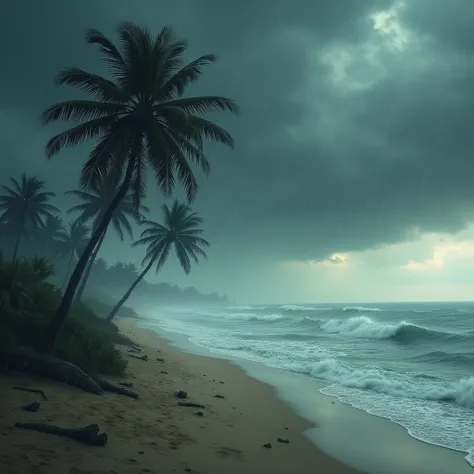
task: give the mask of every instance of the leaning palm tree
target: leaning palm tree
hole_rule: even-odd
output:
[[[75,259],[79,260],[90,239],[89,231],[88,227],[79,221],[69,223],[65,230],[61,231],[57,236],[58,248],[60,256],[64,257],[68,257],[68,262],[66,270],[65,279],[62,287],[64,287],[70,274],[72,265]]]
[[[87,30],[86,43],[97,45],[110,74],[109,79],[77,68],[64,69],[57,77],[57,82],[75,87],[88,96],[90,100],[72,100],[53,105],[42,114],[42,122],[46,124],[60,120],[80,122],[71,128],[51,138],[45,148],[48,159],[67,147],[73,147],[90,139],[98,140],[82,169],[81,185],[86,188],[100,181],[107,172],[115,172],[121,179],[119,190],[102,218],[72,275],[59,308],[49,327],[47,346],[52,347],[68,314],[75,292],[90,256],[107,227],[118,204],[131,188],[137,207],[146,193],[147,169],[151,169],[158,187],[167,195],[171,195],[177,180],[183,184],[189,201],[196,196],[198,185],[190,163],[195,164],[208,175],[211,166],[204,152],[204,140],[208,139],[232,147],[233,139],[227,131],[202,116],[205,112],[223,110],[238,113],[238,107],[232,100],[217,96],[184,97],[187,87],[199,79],[204,67],[216,61],[216,56],[212,54],[203,55],[188,64],[184,64],[184,56],[188,47],[187,42],[178,38],[173,28],[165,26],[155,37],[146,29],[129,22],[123,22],[118,25],[120,45],[116,45],[97,30]]]
[[[157,273],[167,260],[173,246],[179,263],[187,275],[191,269],[191,260],[199,264],[199,256],[207,258],[206,254],[202,247],[206,247],[210,244],[200,236],[203,232],[200,226],[203,220],[186,205],[175,201],[171,209],[166,205],[162,206],[164,225],[159,223],[147,220],[142,223],[148,227],[142,233],[140,239],[134,242],[133,246],[144,244],[148,245],[145,257],[142,264],[148,263],[144,269],[127,291],[120,301],[115,306],[107,318],[110,322],[154,264],[155,264]]]
[[[0,196],[0,210],[4,210],[0,217],[0,221],[6,222],[15,228],[16,236],[12,259],[16,259],[21,239],[25,232],[27,225],[36,228],[41,226],[44,218],[60,210],[48,202],[55,194],[51,192],[43,192],[45,182],[34,177],[27,177],[24,173],[19,181],[11,177],[10,180],[12,184],[11,188],[2,184],[1,189],[6,193]]]
[[[93,230],[97,229],[100,224],[101,220],[117,193],[119,184],[113,174],[109,174],[100,182],[93,186],[88,190],[75,190],[67,191],[66,194],[74,195],[83,201],[82,203],[74,206],[68,210],[68,213],[73,212],[80,212],[78,220],[84,223],[91,222]],[[140,205],[138,211],[131,193],[130,191],[118,204],[113,213],[110,221],[122,242],[124,238],[124,231],[128,233],[129,237],[133,240],[133,231],[129,220],[132,219],[140,223],[144,218],[144,213],[150,211],[146,206]],[[106,228],[97,244],[90,257],[79,288],[77,292],[75,301],[80,301],[83,294],[93,266],[106,235],[107,230]]]

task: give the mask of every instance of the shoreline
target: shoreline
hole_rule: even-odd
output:
[[[243,370],[245,375],[271,387],[273,394],[295,414],[306,421],[310,426],[305,430],[304,437],[312,442],[314,448],[346,465],[350,465],[362,472],[368,472],[376,474],[398,474],[402,472],[406,474],[473,474],[473,468],[465,459],[466,453],[443,446],[429,443],[412,436],[403,425],[393,420],[369,413],[322,392],[326,384],[311,378],[268,367],[262,363],[239,359],[231,360],[190,342],[187,337],[160,329],[158,332],[146,327],[152,320],[142,319],[136,324],[144,324],[143,329],[148,330],[180,352],[201,357],[208,357],[229,363]]]
[[[117,324],[121,331],[140,344],[148,357],[148,362],[128,357],[127,376],[119,380],[133,383],[133,389],[140,394],[140,399],[136,400],[115,394],[94,395],[64,384],[18,372],[0,373],[0,472],[7,474],[23,474],[29,472],[40,474],[98,474],[190,472],[205,474],[231,474],[268,472],[286,474],[295,470],[300,474],[320,472],[330,474],[361,474],[319,450],[303,433],[314,426],[295,413],[277,397],[274,388],[249,376],[239,367],[226,360],[188,354],[172,347],[162,338],[151,330],[136,327],[137,320],[118,318]],[[94,423],[109,435],[108,445],[102,447],[92,447],[61,437],[15,428],[15,422],[41,422],[66,427],[80,427]],[[180,407],[174,393],[179,390],[186,390],[189,401],[205,405],[204,409]],[[45,401],[35,394],[13,390],[16,384],[42,389],[49,399]],[[35,413],[24,412],[20,407],[35,401],[41,402],[41,409]],[[277,442],[278,438],[289,439],[289,444]],[[265,443],[271,443],[272,449],[263,448]],[[215,394],[224,395],[224,399],[216,398]],[[196,411],[202,411],[204,416],[198,416]]]

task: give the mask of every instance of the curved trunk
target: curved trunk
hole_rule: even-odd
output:
[[[71,268],[72,263],[74,255],[74,248],[71,252],[66,271],[63,283],[61,289],[65,289],[64,288],[67,282],[67,280],[70,274]]]
[[[84,274],[78,291],[74,300],[74,303],[78,303],[81,299],[85,289],[93,267],[95,261],[97,256],[105,237],[107,229],[103,234],[93,252],[88,262],[88,265]]]
[[[154,262],[152,259],[142,272],[133,283],[125,294],[119,302],[115,306],[111,312],[106,319],[107,322],[111,322],[122,306],[128,299],[136,287],[141,281],[152,266]]]
[[[115,210],[126,194],[129,188],[133,174],[133,167],[134,161],[132,156],[129,160],[125,177],[117,193],[92,236],[80,258],[72,274],[64,294],[61,302],[44,335],[44,348],[49,351],[54,347],[61,330],[68,316],[73,300],[75,293],[91,255],[108,226]]]

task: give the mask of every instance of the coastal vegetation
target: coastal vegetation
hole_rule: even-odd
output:
[[[63,212],[76,216],[67,223],[61,210],[52,203],[57,198],[38,177],[24,175],[0,186],[0,357],[17,368],[25,356],[37,364],[24,364],[28,371],[35,366],[53,366],[60,359],[65,362],[61,369],[70,374],[71,362],[83,375],[103,388],[108,384],[97,380],[97,374],[123,374],[126,363],[116,344],[131,344],[110,321],[125,308],[121,307],[136,288],[151,284],[141,280],[154,265],[157,271],[164,265],[173,247],[182,269],[189,274],[192,262],[198,263],[209,243],[202,238],[202,219],[189,206],[199,191],[194,169],[210,173],[210,163],[204,152],[204,144],[208,139],[232,147],[233,139],[227,131],[204,117],[207,112],[226,111],[238,113],[237,104],[223,96],[185,96],[188,87],[199,79],[205,67],[217,61],[213,54],[204,55],[186,64],[183,59],[189,45],[168,25],[155,34],[131,22],[121,22],[117,28],[119,41],[117,45],[97,30],[87,30],[86,43],[97,47],[108,73],[106,77],[74,67],[61,71],[56,78],[58,84],[71,86],[79,92],[77,98],[54,104],[42,113],[41,122],[45,125],[59,121],[73,122],[72,126],[52,137],[46,145],[46,157],[51,158],[63,150],[92,140],[93,146],[83,165],[77,189],[69,190],[66,195],[79,199],[79,203]],[[140,238],[133,245],[147,245],[142,271],[134,263],[118,262],[110,266],[99,255],[111,227],[122,241],[133,236],[133,225],[145,225]],[[163,223],[148,220],[148,214],[155,211],[145,205],[150,177],[166,199],[170,197],[179,183],[184,188],[187,203],[176,201],[170,206],[162,205]],[[120,301],[86,302],[87,287],[95,280],[105,282],[101,291],[107,292],[107,284],[124,289]],[[155,284],[154,289],[177,291],[176,287]],[[92,387],[84,377],[78,385]]]

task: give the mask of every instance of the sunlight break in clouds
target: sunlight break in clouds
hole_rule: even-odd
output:
[[[405,7],[405,2],[397,1],[391,8],[371,14],[368,18],[372,33],[367,41],[358,45],[335,45],[324,49],[320,59],[331,69],[331,78],[334,84],[342,89],[355,90],[363,90],[371,87],[385,76],[386,70],[384,63],[387,59],[387,54],[399,54],[405,52],[412,40],[413,34],[400,23],[399,18],[400,11]]]
[[[335,253],[331,255],[326,259],[321,261],[311,260],[306,263],[312,265],[316,265],[320,266],[331,267],[335,266],[340,267],[348,263],[349,257],[349,253]]]
[[[450,241],[444,241],[441,243],[433,246],[433,253],[431,258],[421,261],[409,260],[407,264],[400,267],[402,270],[415,271],[426,271],[443,269],[449,259],[458,259],[465,260],[474,258],[474,241],[464,241],[456,242],[453,237]]]

